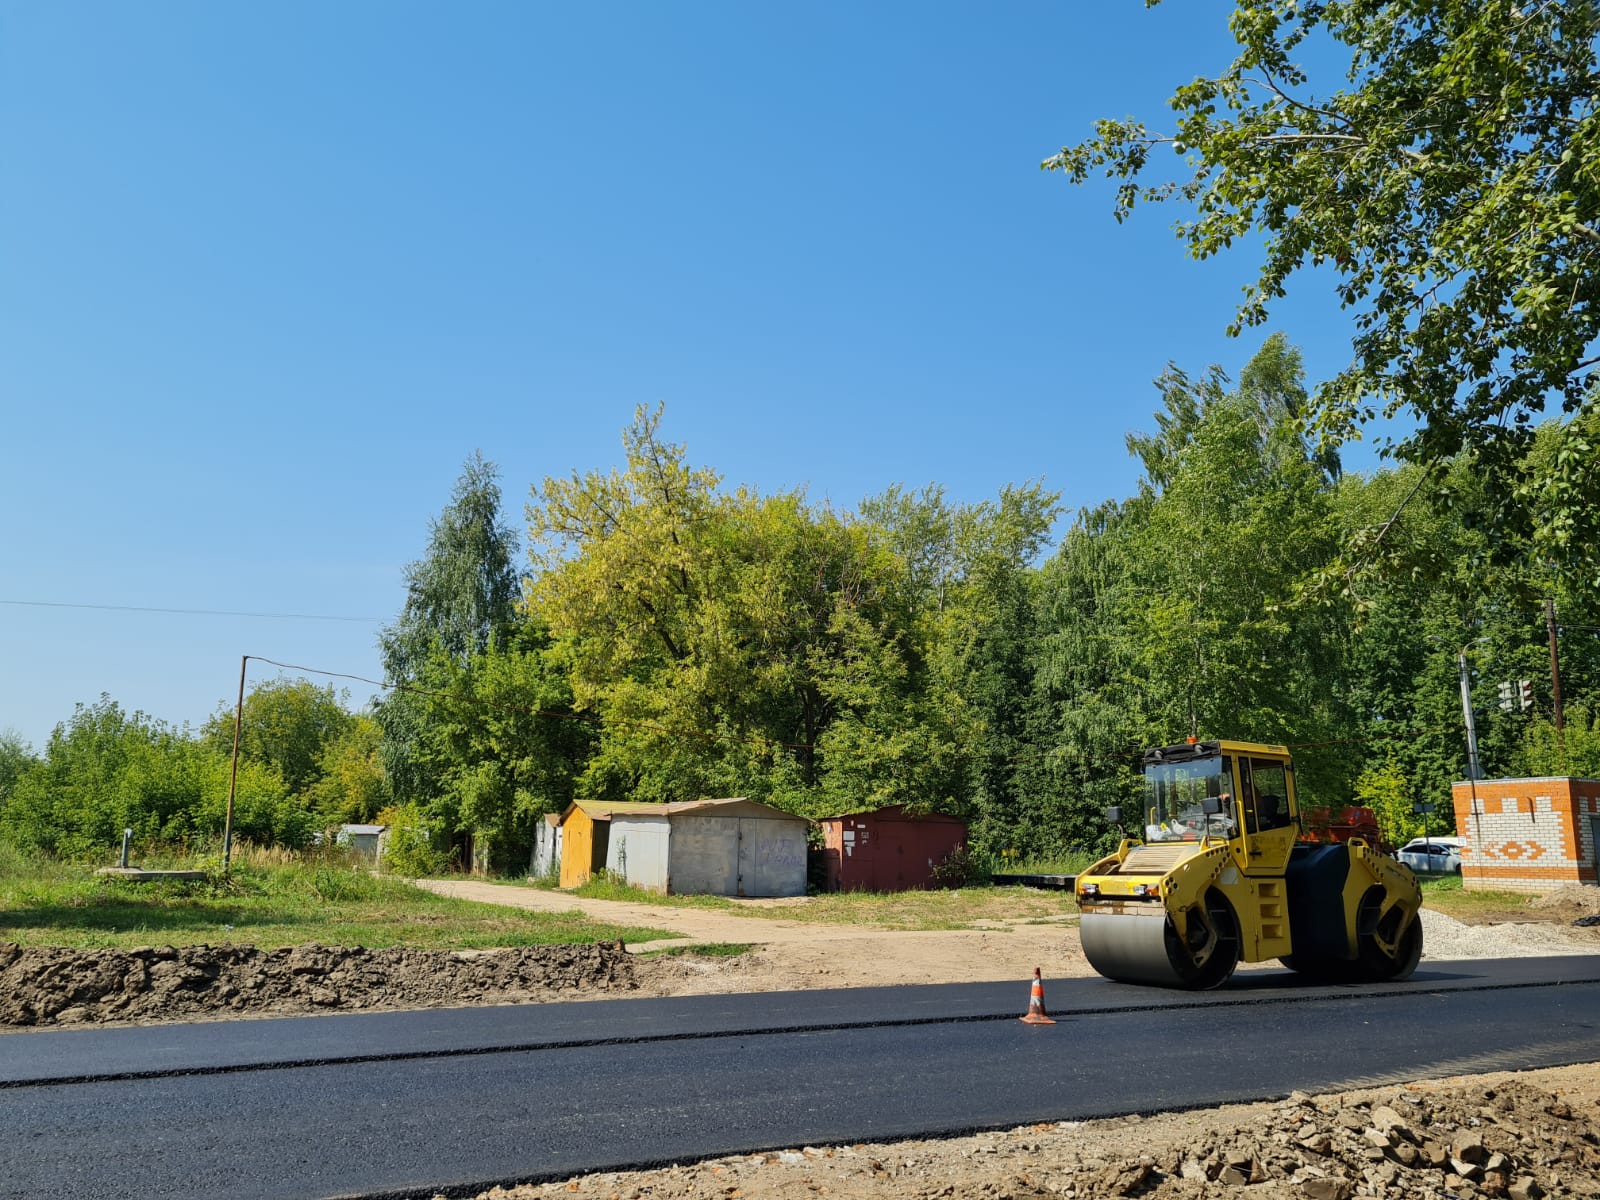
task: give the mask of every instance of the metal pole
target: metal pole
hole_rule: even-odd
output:
[[[223,874],[227,874],[230,868],[232,831],[242,719],[242,707],[244,695],[246,668],[249,655],[241,656],[241,666],[233,743],[230,782],[225,821],[223,856]]]
[[[1558,734],[1562,732],[1564,726],[1563,707],[1559,673],[1557,630],[1553,600],[1548,598],[1544,602],[1550,654],[1553,692],[1554,722]]]
[[[1548,597],[1544,602],[1551,665],[1554,723],[1562,772],[1568,771],[1564,734],[1564,717],[1559,672],[1557,629],[1553,599]]]
[[[1479,780],[1481,776],[1473,711],[1466,651],[1465,647],[1458,653],[1458,666],[1464,719],[1465,723],[1469,758],[1468,773],[1469,780]]]

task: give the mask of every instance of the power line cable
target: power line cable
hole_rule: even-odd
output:
[[[359,623],[381,623],[385,618],[318,614],[243,611],[162,607],[0,599],[0,605],[124,612],[240,617],[270,619],[327,621]]]
[[[537,708],[418,687],[411,684],[383,682],[358,675],[281,662],[256,655],[245,655],[246,660],[262,662],[284,669],[357,682],[388,691],[402,692],[480,707],[524,714],[546,719],[571,721],[603,727],[616,726],[640,729],[671,737],[694,738],[706,741],[723,741],[744,742],[762,748],[777,747],[796,750],[816,750],[815,744],[786,742],[755,735],[706,731],[664,725],[660,723],[569,711]]]

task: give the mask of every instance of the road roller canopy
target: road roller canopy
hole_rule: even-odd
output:
[[[1230,806],[1222,801],[1232,790],[1232,778],[1224,771],[1224,759],[1216,742],[1162,748],[1173,754],[1152,759],[1162,751],[1147,752],[1144,768],[1145,835],[1147,841],[1194,841],[1206,836],[1230,838],[1234,832]]]
[[[1233,838],[1238,834],[1235,795],[1242,795],[1249,833],[1288,825],[1292,821],[1288,800],[1291,790],[1287,777],[1292,768],[1286,748],[1253,743],[1196,740],[1147,750],[1144,756],[1145,841],[1200,840],[1207,837]]]

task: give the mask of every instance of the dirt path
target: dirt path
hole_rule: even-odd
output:
[[[981,928],[955,931],[901,931],[807,922],[801,919],[744,916],[712,910],[583,898],[560,892],[468,880],[421,880],[417,885],[443,895],[546,912],[578,911],[603,921],[674,930],[683,938],[628,945],[635,954],[707,943],[751,943],[758,948],[740,957],[662,960],[641,974],[641,990],[647,994],[679,994],[1018,980],[1021,989],[1036,965],[1055,978],[1091,975],[1070,918],[980,922]],[[769,910],[805,907],[786,900],[751,900],[737,902]]]
[[[420,886],[444,895],[547,912],[579,912],[609,922],[675,930],[682,938],[629,945],[635,954],[707,943],[745,943],[757,948],[737,957],[662,958],[640,963],[639,991],[646,996],[1018,980],[1020,990],[1037,965],[1048,979],[1086,976],[1093,973],[1081,951],[1076,927],[1070,916],[974,922],[975,928],[956,931],[907,931],[805,921],[803,900],[744,900],[751,910],[795,912],[797,917],[744,916],[733,912],[585,898],[547,890],[460,879],[418,881]],[[1575,928],[1550,921],[1468,926],[1440,913],[1424,910],[1426,958],[1436,960],[1600,952],[1600,928]],[[1242,970],[1274,968],[1273,962]]]

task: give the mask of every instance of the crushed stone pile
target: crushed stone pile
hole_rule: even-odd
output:
[[[1192,1151],[1124,1166],[1113,1180],[1103,1171],[1094,1185],[1075,1194],[1094,1198],[1136,1195],[1153,1182],[1152,1196],[1195,1194],[1179,1186],[1164,1191],[1167,1182],[1218,1183],[1239,1188],[1271,1181],[1294,1186],[1293,1194],[1320,1200],[1344,1200],[1356,1196],[1409,1197],[1424,1200],[1477,1196],[1529,1200],[1544,1196],[1600,1196],[1600,1131],[1591,1114],[1578,1114],[1562,1100],[1529,1085],[1513,1083],[1440,1095],[1401,1089],[1382,1099],[1348,1105],[1324,1104],[1300,1093],[1290,1097],[1264,1131],[1237,1130],[1202,1140]]]
[[[978,1196],[986,1200],[1207,1200],[1219,1197],[1301,1197],[1312,1200],[1388,1197],[1394,1200],[1527,1200],[1600,1196],[1600,1129],[1594,1112],[1580,1111],[1539,1087],[1513,1080],[1502,1084],[1407,1088],[1319,1097],[1296,1093],[1283,1103],[1247,1106],[1257,1120],[1209,1128],[1185,1114],[1142,1122],[1137,1118],[1052,1124],[941,1141],[794,1149],[722,1158],[648,1171],[601,1174],[481,1192],[477,1200],[724,1200],[742,1197],[927,1200]]]
[[[123,950],[83,950],[23,946],[0,942],[0,1026],[38,1026],[110,1021],[189,1020],[206,1017],[517,1002],[572,997],[574,992],[635,989],[634,962],[619,941],[468,952],[323,947],[315,944],[264,951],[251,946],[211,945]]]
[[[1419,913],[1423,924],[1424,960],[1449,960],[1600,953],[1600,935],[1591,942],[1582,936],[1572,934],[1568,926],[1548,923],[1524,923],[1481,925],[1468,925],[1443,913],[1425,908]]]

